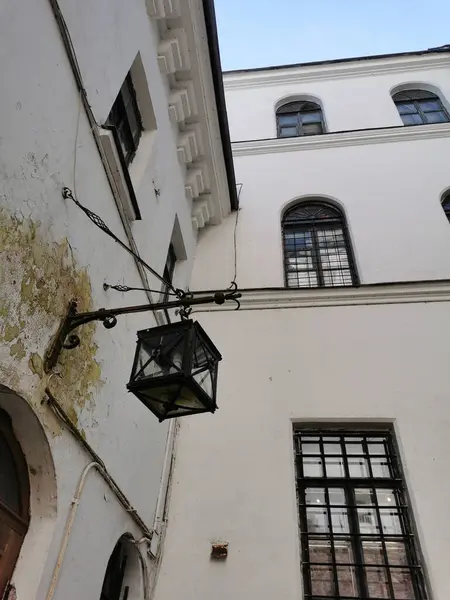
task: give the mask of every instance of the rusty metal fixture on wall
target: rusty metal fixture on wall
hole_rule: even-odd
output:
[[[231,289],[206,295],[199,293],[184,293],[183,297],[173,301],[77,313],[76,301],[70,303],[68,312],[60,327],[52,344],[47,352],[44,365],[46,372],[50,372],[56,365],[61,351],[76,348],[80,343],[80,337],[72,331],[93,321],[101,321],[106,329],[115,327],[119,315],[178,308],[182,318],[180,322],[138,332],[138,339],[131,377],[127,388],[157,416],[160,421],[170,418],[205,412],[215,412],[217,405],[216,401],[218,364],[222,357],[217,349],[199,324],[188,319],[192,306],[211,304],[221,305],[230,300],[236,302],[238,308],[241,295],[233,284]]]
[[[224,560],[227,558],[228,554],[228,542],[222,542],[218,543],[213,543],[212,545],[210,558],[214,560]]]

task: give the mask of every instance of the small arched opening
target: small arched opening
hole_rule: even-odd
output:
[[[143,579],[142,574],[143,565],[142,564],[143,559],[138,550],[131,536],[123,535],[117,543],[109,559],[101,591],[100,600],[145,600],[147,596]]]

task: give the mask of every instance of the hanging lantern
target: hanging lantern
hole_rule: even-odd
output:
[[[127,388],[161,420],[205,412],[214,413],[217,407],[216,400],[218,364],[222,357],[199,323],[189,320],[155,328],[139,331],[136,352],[131,377]]]

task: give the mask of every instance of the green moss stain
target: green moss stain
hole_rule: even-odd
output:
[[[19,360],[23,359],[26,355],[26,351],[24,345],[24,343],[19,339],[16,343],[10,346],[10,355],[18,360]]]
[[[19,336],[20,330],[18,325],[13,325],[6,323],[5,326],[4,330],[3,339],[5,342],[10,342],[12,341]]]
[[[43,357],[61,321],[64,317],[70,300],[77,299],[79,311],[92,310],[90,278],[86,270],[77,266],[74,260],[72,250],[67,240],[51,241],[40,223],[8,214],[0,207],[0,382],[9,385],[29,398],[34,405],[39,407],[45,387],[49,385],[72,420],[76,425],[81,411],[93,408],[95,401],[95,393],[102,384],[100,364],[96,361],[97,347],[94,341],[96,323],[84,326],[80,331],[81,345],[74,350],[62,352],[56,369],[61,376],[54,376],[43,373]],[[28,373],[34,380],[32,398],[28,389],[21,389],[21,383]],[[54,421],[51,426],[56,430]]]

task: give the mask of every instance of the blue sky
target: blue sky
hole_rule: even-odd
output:
[[[418,50],[450,43],[450,0],[219,0],[215,0],[223,70],[270,66],[272,65]]]

